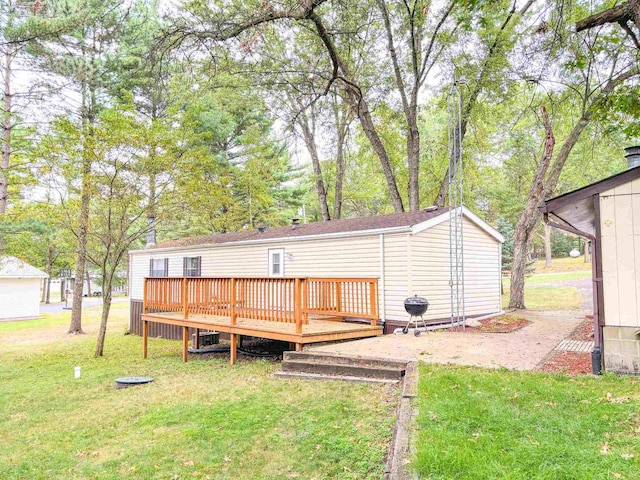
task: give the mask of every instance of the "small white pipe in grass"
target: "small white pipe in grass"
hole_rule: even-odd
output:
[[[450,328],[455,327],[462,326],[462,323],[445,323],[441,324],[433,325],[426,327],[417,328],[422,331],[431,331]],[[478,317],[467,317],[466,319],[467,327],[470,321],[479,321],[501,315],[507,313],[503,310],[497,312],[485,315]],[[403,333],[403,328],[396,328],[393,332],[395,334],[399,334]],[[411,330],[416,330],[414,329],[408,329]]]
[[[74,375],[76,379],[80,378],[81,374],[81,367],[79,366],[75,366],[74,371]]]

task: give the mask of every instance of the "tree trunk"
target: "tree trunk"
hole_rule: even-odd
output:
[[[147,217],[148,227],[146,243],[147,248],[156,245],[156,207],[156,175],[152,172],[149,176],[149,197],[147,207]]]
[[[103,304],[102,308],[101,321],[99,329],[95,355],[97,357],[103,356],[107,325],[112,300],[111,287],[111,281],[108,275],[104,275],[104,279],[102,295]]]
[[[509,308],[525,309],[524,297],[524,288],[525,272],[527,257],[534,229],[541,217],[538,207],[544,199],[545,191],[545,176],[550,164],[555,144],[555,139],[547,111],[543,106],[541,112],[545,130],[545,142],[544,151],[533,180],[525,208],[518,220],[514,234],[514,248],[511,273]]]
[[[341,219],[343,196],[343,187],[345,172],[345,160],[344,156],[345,150],[345,144],[349,127],[353,117],[352,117],[348,106],[344,106],[342,103],[337,104],[337,94],[334,103],[334,112],[337,138],[336,153],[336,170],[335,189],[334,202],[333,219]],[[338,109],[338,106],[343,107]]]
[[[300,112],[298,119],[298,123],[302,131],[304,141],[311,158],[314,175],[314,181],[319,207],[323,221],[331,221],[327,200],[326,188],[323,180],[321,166],[316,144],[314,133],[310,125],[305,112]]]
[[[82,169],[82,188],[81,203],[78,218],[75,279],[73,287],[73,296],[71,321],[68,333],[73,334],[80,334],[84,333],[82,329],[82,303],[86,261],[86,255],[87,239],[89,219],[90,187],[91,161],[85,152]]]
[[[0,216],[4,215],[6,211],[8,199],[8,185],[9,165],[11,150],[11,142],[12,116],[11,112],[12,104],[11,81],[12,69],[12,45],[8,42],[5,47],[4,70],[3,107],[4,108],[2,122],[2,151],[0,159]],[[0,255],[2,251],[2,236],[0,236]]]
[[[545,223],[544,228],[544,239],[545,261],[545,266],[548,268],[552,266],[552,259],[551,236],[551,226]]]
[[[416,211],[420,209],[419,192],[419,171],[420,149],[420,135],[417,124],[417,106],[411,115],[407,117],[409,130],[407,138],[408,171],[409,177],[408,189],[409,203],[409,211]]]
[[[344,150],[345,135],[340,132],[339,131],[337,140],[336,163],[336,174],[335,187],[334,204],[333,219],[340,219],[341,217],[343,197],[343,184],[345,171]]]

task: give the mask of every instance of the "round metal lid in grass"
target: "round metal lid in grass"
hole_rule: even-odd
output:
[[[148,377],[124,377],[115,379],[116,388],[126,388],[130,387],[144,384],[152,382],[154,378]]]

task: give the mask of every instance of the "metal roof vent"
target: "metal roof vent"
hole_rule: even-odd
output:
[[[300,227],[300,219],[298,218],[292,218],[292,230],[294,230]]]
[[[258,228],[258,232],[261,233],[267,232],[266,231],[268,227],[266,226],[259,226]]]
[[[626,153],[625,152],[625,157],[628,162],[628,169],[634,168],[640,166],[640,146],[632,146],[624,149]]]

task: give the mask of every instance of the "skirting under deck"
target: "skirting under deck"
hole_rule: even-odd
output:
[[[296,344],[296,349],[300,350],[303,344],[362,338],[381,335],[384,329],[380,326],[375,326],[323,320],[311,319],[303,327],[303,333],[296,333],[296,323],[269,321],[238,317],[235,324],[231,324],[231,317],[199,314],[190,314],[187,320],[181,312],[166,312],[164,313],[148,313],[141,316],[143,324],[143,358],[147,356],[148,323],[152,322],[183,327],[183,362],[187,360],[188,340],[188,328],[215,330],[222,332],[229,333],[231,337],[231,363],[235,363],[236,352],[234,347],[237,343],[237,335],[242,335],[284,341]]]

